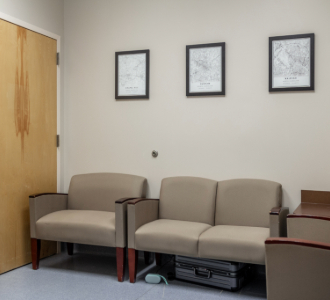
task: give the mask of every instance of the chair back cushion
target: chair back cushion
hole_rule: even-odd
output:
[[[92,173],[90,174],[86,174],[76,175],[72,177],[70,184],[68,198],[68,209],[79,210],[91,210],[115,212],[115,201],[121,198],[128,197],[145,197],[146,189],[146,179],[142,177],[133,175],[113,173]]]
[[[166,178],[162,180],[160,195],[159,210],[159,219],[166,219],[186,221],[205,223],[205,224],[214,225],[214,216],[215,202],[217,182],[213,180],[193,177],[173,177],[169,178]]]
[[[232,225],[258,227],[270,227],[269,211],[274,207],[280,207],[282,203],[282,188],[281,184],[271,181],[255,179],[235,179],[218,182],[216,205],[215,225]]]

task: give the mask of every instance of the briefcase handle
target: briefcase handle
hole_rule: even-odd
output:
[[[194,272],[195,277],[205,278],[209,279],[211,276],[211,271],[207,269],[206,270],[208,273],[208,275],[202,275],[197,273],[197,269],[194,267],[193,266]]]

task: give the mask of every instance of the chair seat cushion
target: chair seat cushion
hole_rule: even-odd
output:
[[[161,219],[145,224],[138,229],[135,234],[136,249],[146,251],[171,254],[193,256],[198,257],[198,239],[202,232],[212,227],[208,224],[193,222],[163,219]]]
[[[42,239],[65,242],[77,243],[104,246],[115,247],[115,213],[113,212],[82,210],[62,210],[47,215],[39,219],[36,223],[36,234],[38,239]]]
[[[269,228],[239,226],[219,225],[213,227],[202,233],[199,239],[199,256],[203,258],[207,258],[256,264],[265,264],[265,240],[270,236],[270,232]]]

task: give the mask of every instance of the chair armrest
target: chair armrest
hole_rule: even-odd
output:
[[[41,193],[37,194],[33,194],[28,197],[30,198],[35,198],[46,195],[69,195],[66,193]]]
[[[273,207],[270,212],[270,215],[279,215],[279,214],[282,209],[282,207]]]
[[[330,243],[330,234],[329,236],[330,228],[330,218],[326,216],[319,215],[303,214],[290,214],[287,216],[288,236],[290,238],[298,238],[308,240],[312,240],[326,243]]]
[[[145,201],[157,201],[158,203],[159,199],[143,198],[137,198],[137,199],[129,201],[128,204],[130,204],[134,205],[140,202]]]
[[[316,242],[316,241],[300,239],[296,238],[267,238],[265,242],[266,245],[273,244],[279,244],[283,245],[283,244],[300,246],[309,247],[315,248],[329,250],[330,252],[330,243]]]
[[[136,199],[139,197],[131,197],[127,198],[122,198],[118,200],[115,201],[115,203],[121,204],[129,201],[130,200]]]
[[[116,247],[118,247],[123,248],[127,246],[127,205],[130,200],[138,199],[136,198],[122,198],[120,199],[115,201],[115,220],[116,240]]]
[[[287,225],[286,218],[289,213],[289,208],[287,207],[275,207],[271,209],[270,214],[270,237],[286,237],[287,235]]]
[[[287,218],[302,218],[315,219],[327,221],[330,221],[330,217],[324,216],[313,215],[297,214],[288,214]]]
[[[265,242],[266,264],[267,298],[280,300],[285,299],[329,299],[329,279],[327,275],[330,268],[330,244],[294,238],[268,238]],[[312,296],[313,291],[317,291],[317,297]]]
[[[30,228],[31,238],[37,238],[36,233],[36,222],[42,217],[53,212],[62,210],[66,210],[68,205],[68,194],[46,193],[42,194],[38,194],[30,195],[29,198],[30,220]]]
[[[128,248],[132,248],[135,249],[135,233],[138,228],[147,223],[157,220],[159,217],[159,199],[138,198],[138,199],[132,200],[128,202],[128,207],[127,211],[128,219]]]

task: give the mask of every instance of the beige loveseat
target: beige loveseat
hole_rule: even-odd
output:
[[[133,175],[110,173],[96,173],[92,174],[74,175],[71,180],[68,194],[38,194],[30,196],[30,217],[32,261],[33,269],[38,269],[40,252],[40,240],[48,240],[66,242],[69,256],[73,254],[73,243],[94,245],[112,247],[116,247],[117,259],[117,267],[118,281],[123,281],[127,238],[127,212],[127,202],[138,197],[145,197],[146,185],[146,179],[142,177]]]
[[[137,199],[128,201],[128,246],[130,282],[135,282],[136,275],[137,251],[156,252],[156,260],[159,264],[159,253],[163,253],[257,264],[265,264],[265,239],[285,235],[287,208],[281,208],[282,196],[282,186],[278,183],[264,180],[248,179],[236,179],[217,182],[209,179],[190,177],[174,177],[163,179],[159,199]]]

